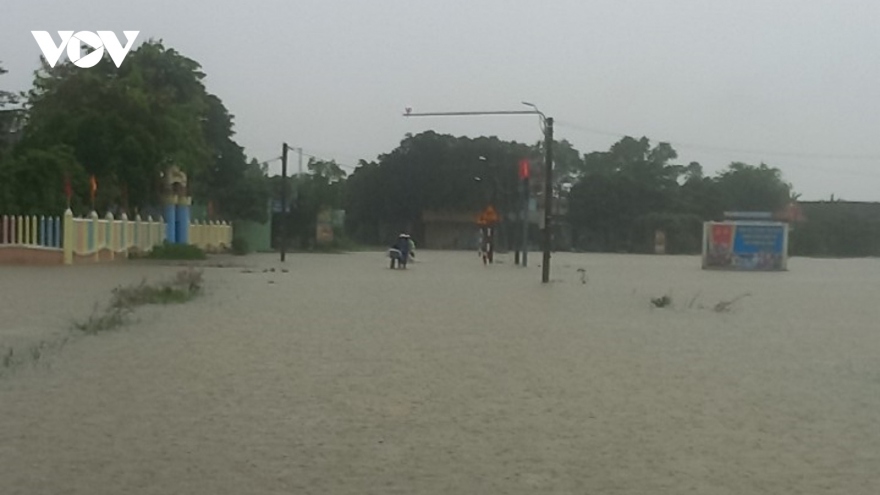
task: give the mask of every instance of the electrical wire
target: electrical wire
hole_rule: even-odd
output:
[[[800,158],[836,159],[847,160],[870,161],[880,161],[880,155],[841,154],[827,153],[814,153],[794,152],[774,150],[765,150],[729,147],[703,144],[672,140],[660,140],[681,147],[695,149],[733,153],[752,154]],[[574,123],[563,121],[557,121],[558,126],[580,131],[622,138],[631,135],[623,133],[597,129],[579,125]]]

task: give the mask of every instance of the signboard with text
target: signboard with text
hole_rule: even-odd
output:
[[[708,222],[704,224],[703,259],[703,269],[712,268],[744,270],[787,270],[788,232],[788,224],[779,222],[760,222],[731,221],[727,222]]]

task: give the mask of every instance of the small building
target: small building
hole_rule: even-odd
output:
[[[426,249],[459,249],[463,250],[468,249],[476,250],[478,241],[478,228],[476,221],[480,211],[464,212],[451,212],[425,211],[422,215],[423,241],[419,247]]]

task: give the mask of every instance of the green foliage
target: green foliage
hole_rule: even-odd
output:
[[[207,258],[206,254],[203,250],[196,246],[187,244],[173,244],[166,241],[164,244],[154,246],[152,250],[147,254],[147,258],[151,259],[166,260],[203,260]]]
[[[0,162],[0,208],[4,213],[21,214],[43,214],[47,212],[62,212],[66,207],[66,199],[63,193],[65,176],[69,177],[73,186],[88,188],[88,176],[83,168],[78,163],[71,147],[64,145],[55,145],[47,149],[25,149],[15,156],[10,156]],[[71,205],[74,210],[85,213],[87,205],[83,201],[83,197],[75,197]]]
[[[790,234],[790,247],[792,255],[848,257],[880,256],[880,219],[875,204],[853,203],[838,201],[807,203],[802,205],[807,221],[797,225]]]
[[[344,252],[349,251],[356,251],[364,249],[361,245],[347,236],[338,233],[334,235],[334,239],[330,244],[330,248]]]
[[[653,252],[654,244],[654,235],[657,230],[664,231],[666,238],[666,254],[693,254],[701,252],[703,220],[699,215],[686,213],[652,212],[640,217],[636,222],[635,226],[637,234],[641,236],[640,240],[640,251]]]
[[[139,285],[122,286],[115,288],[110,302],[103,311],[96,307],[90,317],[84,321],[74,323],[73,328],[82,332],[91,335],[116,329],[124,325],[129,321],[129,317],[137,307],[150,304],[178,304],[187,302],[201,293],[203,286],[203,279],[201,271],[190,269],[178,271],[174,278],[158,284],[148,284],[145,279]]]
[[[127,323],[131,310],[127,308],[112,307],[102,311],[95,310],[86,320],[82,321],[74,322],[73,328],[89,335],[94,335],[104,332],[116,329]]]
[[[241,256],[250,253],[250,248],[246,239],[241,237],[234,237],[231,244],[231,250],[232,254]]]
[[[584,156],[584,173],[571,190],[569,213],[576,245],[582,249],[603,251],[652,252],[654,232],[662,229],[666,234],[668,253],[694,253],[700,250],[702,221],[720,219],[724,211],[777,211],[791,200],[791,186],[782,180],[781,172],[764,164],[753,166],[735,162],[715,177],[704,177],[701,165],[693,162],[686,166],[674,164],[678,153],[667,143],[660,143],[652,148],[648,139],[625,137],[611,147],[609,151],[591,153]]]
[[[717,177],[716,181],[720,195],[726,207],[743,211],[777,211],[789,203],[792,193],[791,185],[783,181],[781,171],[763,164],[753,166],[737,162],[732,164]]]
[[[289,239],[298,239],[300,249],[308,249],[315,239],[318,213],[326,209],[341,209],[344,201],[346,172],[334,161],[325,161],[311,158],[307,166],[309,173],[287,179],[288,196],[291,200],[285,227],[286,234]],[[281,197],[282,177],[272,177],[271,189],[276,192],[277,197]],[[275,233],[280,231],[281,215],[273,217]]]
[[[14,94],[14,93],[0,89],[0,109],[9,104],[16,103],[17,99]],[[2,65],[0,62],[0,77],[8,72]]]
[[[517,166],[522,158],[539,158],[539,148],[519,143],[502,141],[495,137],[466,138],[437,134],[431,130],[417,135],[407,135],[396,149],[379,157],[377,162],[363,162],[346,181],[344,202],[347,230],[359,241],[370,244],[385,244],[379,228],[384,224],[398,225],[402,228],[418,225],[424,211],[474,211],[484,208],[491,200],[494,189],[497,209],[503,212],[511,211],[519,201]]]
[[[161,173],[174,163],[189,175],[191,192],[201,202],[213,201],[219,214],[230,220],[241,219],[265,221],[268,193],[266,176],[256,162],[248,162],[242,148],[234,142],[232,117],[218,97],[207,92],[203,82],[205,76],[197,62],[151,39],[131,52],[119,69],[107,58],[89,70],[76,69],[69,61],[50,68],[44,59],[42,68],[36,72],[33,87],[27,94],[25,105],[27,117],[21,140],[14,150],[14,160],[6,160],[0,171],[12,192],[0,190],[0,200],[19,209],[47,212],[56,210],[63,194],[58,172],[73,173],[74,204],[89,204],[88,176],[95,175],[98,182],[96,209],[147,207],[157,204],[161,191]]]
[[[584,156],[584,175],[570,190],[569,217],[572,224],[576,244],[583,249],[637,252],[648,251],[653,244],[654,229],[691,222],[687,219],[693,214],[691,205],[683,204],[679,194],[681,187],[679,181],[688,175],[687,168],[670,163],[678,155],[668,143],[660,143],[652,148],[647,138],[637,139],[626,137],[613,145],[608,152],[595,152]],[[698,173],[698,165],[691,167],[690,176]]]

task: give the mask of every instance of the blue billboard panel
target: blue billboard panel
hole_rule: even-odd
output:
[[[735,222],[709,222],[704,227],[704,243],[703,268],[721,268],[751,270],[787,270],[787,247],[788,225],[783,223]]]

